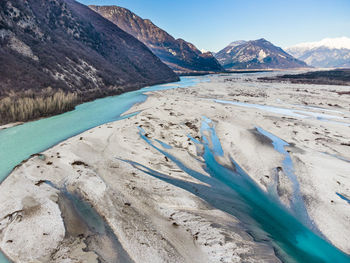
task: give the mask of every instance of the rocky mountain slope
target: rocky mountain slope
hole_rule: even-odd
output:
[[[338,38],[327,38],[317,42],[312,42],[302,43],[285,49],[291,54],[297,58],[304,61],[309,65],[316,67],[350,67],[350,38],[344,37]]]
[[[149,19],[143,19],[130,11],[124,8],[116,6],[90,6],[91,9],[97,12],[117,25],[122,29],[135,37],[149,47],[155,55],[156,55],[165,63],[170,67],[180,73],[195,71],[211,71],[215,72],[224,70],[210,52],[203,53],[192,44],[182,39],[176,39],[155,25]]]
[[[164,64],[142,43],[87,7],[72,0],[5,0],[0,2],[0,109],[1,122],[23,120],[53,114],[64,111],[80,102],[103,96],[110,95],[152,84],[174,81],[178,78],[171,69]],[[51,110],[44,109],[47,101],[42,102],[43,97],[53,97],[59,90],[61,94],[55,99],[62,102],[59,106],[54,106]],[[17,110],[12,107],[18,97],[22,99],[20,103],[23,109],[31,109],[32,114],[25,114],[22,110],[16,118],[16,112],[8,116],[8,112]]]
[[[274,45],[268,41],[264,39],[257,39],[259,40],[247,41],[240,41],[232,42],[231,44],[215,54],[215,56],[225,69],[276,69],[297,68],[308,67],[305,63],[293,57],[280,48]]]

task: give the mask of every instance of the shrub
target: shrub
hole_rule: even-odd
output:
[[[48,89],[43,90],[38,94],[30,90],[24,92],[20,94],[16,94],[12,93],[7,97],[0,99],[0,124],[4,124],[12,122],[21,121],[26,121],[37,118],[42,117],[48,116],[60,113],[70,110],[74,109],[74,107],[78,102],[78,97],[76,93],[66,93],[61,90],[54,91],[50,88],[46,88]]]

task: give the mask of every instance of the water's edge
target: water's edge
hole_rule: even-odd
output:
[[[299,198],[298,182],[293,181],[295,189],[294,209],[297,214],[305,219],[304,223],[284,208],[279,200],[267,195],[260,188],[241,168],[232,158],[232,169],[221,165],[215,157],[230,153],[224,153],[215,131],[215,127],[211,120],[203,117],[202,128],[202,142],[191,138],[195,144],[200,144],[204,149],[203,156],[206,166],[206,170],[211,177],[199,173],[184,165],[171,155],[171,146],[159,140],[153,140],[161,146],[155,148],[177,164],[179,168],[193,177],[212,186],[208,191],[223,191],[227,195],[221,200],[215,200],[208,195],[195,194],[212,205],[246,222],[257,241],[264,242],[267,235],[272,247],[276,248],[276,255],[286,262],[316,262],[350,262],[350,257],[333,246],[304,224],[309,218]],[[147,98],[146,92],[176,88],[191,87],[206,78],[182,77],[180,82],[153,86],[111,97],[100,99],[80,105],[73,111],[48,118],[26,123],[8,129],[0,130],[0,182],[6,179],[14,167],[34,154],[44,151],[76,135],[103,124],[116,121],[133,116],[140,112],[134,112],[123,115],[135,105],[144,102]],[[192,184],[171,178],[131,161],[126,161],[148,174],[193,193]],[[274,148],[286,157],[283,166],[288,167],[292,161],[289,155],[284,148],[288,144],[277,137],[257,127],[258,132],[271,139],[275,143]],[[232,104],[236,106],[252,107],[252,104],[240,104],[219,100],[213,100],[217,103]],[[140,127],[140,136],[154,148],[154,143],[145,136],[144,132]],[[291,180],[296,180],[292,170],[285,169]],[[0,253],[0,262],[10,262],[4,255]],[[232,202],[239,208],[233,208],[231,199],[236,199]],[[295,112],[300,118],[305,116]],[[265,105],[263,110],[267,109]],[[252,208],[252,212],[248,212]]]
[[[4,181],[14,168],[29,158],[34,154],[42,152],[68,139],[100,125],[130,117],[138,113],[132,113],[125,116],[122,115],[136,104],[146,101],[147,97],[146,92],[171,89],[176,88],[183,88],[193,86],[201,81],[205,81],[207,77],[181,77],[179,82],[175,82],[152,86],[114,96],[98,99],[78,105],[74,110],[50,117],[24,123],[23,124],[0,130],[0,184]],[[11,262],[0,249],[0,263],[7,263]]]
[[[150,139],[145,135],[146,131],[140,128],[138,133],[145,142],[172,161],[185,173],[209,186],[209,187],[196,183],[192,183],[163,174],[143,165],[130,160],[123,160],[142,172],[188,191],[204,200],[213,206],[238,218],[248,229],[257,242],[267,242],[274,248],[276,256],[284,262],[292,263],[301,262],[346,263],[350,262],[350,256],[341,251],[326,240],[314,229],[308,225],[309,219],[302,201],[298,199],[294,200],[296,208],[290,211],[282,204],[279,199],[262,190],[248,174],[231,157],[232,167],[223,166],[215,157],[225,155],[215,131],[214,123],[204,116],[201,129],[202,141],[192,140],[197,144],[205,148],[201,156],[204,160],[204,168],[210,177],[193,170],[171,154],[171,150],[155,139]],[[288,144],[279,138],[263,130],[258,130],[274,140],[276,151],[283,152],[282,148]],[[284,166],[288,167],[290,161],[287,155]],[[295,186],[296,194],[298,194],[298,185]],[[155,142],[159,143],[160,147],[156,146]]]

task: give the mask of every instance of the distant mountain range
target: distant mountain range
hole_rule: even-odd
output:
[[[283,50],[279,47],[275,46],[270,42],[262,38],[257,40],[247,41],[242,40],[233,42],[229,45],[214,55],[217,59],[225,69],[229,70],[240,69],[278,69],[301,68],[307,67],[306,63],[302,61],[295,58]]]
[[[167,65],[178,73],[199,72],[206,72],[204,71],[214,72],[223,71],[222,67],[210,52],[205,52],[203,53],[192,44],[182,39],[176,39],[165,31],[153,24],[150,20],[141,18],[127,9],[116,6],[93,6],[88,6],[109,20],[128,33],[132,35],[143,43]]]
[[[78,96],[77,101],[84,101],[108,95],[115,94],[153,84],[175,81],[179,79],[171,69],[161,62],[144,44],[86,6],[72,0],[1,0],[0,8],[0,100],[11,95],[11,98],[22,97],[29,97],[33,99],[47,93],[51,95],[58,90]],[[57,111],[65,111],[63,105]],[[0,114],[1,121],[5,120],[4,116]],[[9,102],[9,107],[15,102]],[[45,112],[37,115],[49,114]],[[4,109],[5,113],[10,111]]]
[[[239,69],[286,69],[307,67],[306,63],[316,67],[350,67],[350,39],[345,37],[336,39],[325,39],[319,42],[304,43],[288,49],[291,55],[264,39],[248,41],[235,41],[216,54],[204,50],[200,51],[192,44],[182,39],[176,39],[155,25],[149,20],[141,18],[127,9],[116,6],[85,6],[73,0],[2,0],[0,4],[0,116],[0,123],[12,121],[25,121],[29,119],[56,114],[73,108],[79,103],[100,97],[117,94],[147,85],[175,81],[179,79],[173,70],[179,74],[189,74],[217,72]]]
[[[293,55],[297,58],[305,61],[308,65],[316,67],[350,67],[350,38],[344,37],[338,38],[327,38],[322,40],[318,42],[314,42],[302,43],[286,49],[289,53]]]

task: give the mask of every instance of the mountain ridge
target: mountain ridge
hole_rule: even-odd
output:
[[[338,67],[350,67],[350,38],[344,37],[338,38],[326,38],[320,41],[313,42],[309,42],[301,43],[291,47],[287,48],[288,53],[289,52],[299,59],[303,60],[308,64],[315,67],[327,68]]]
[[[7,66],[0,67],[0,99],[7,99],[6,106],[2,105],[1,122],[23,120],[60,113],[72,108],[78,103],[109,95],[113,95],[149,85],[179,80],[177,76],[164,64],[141,42],[87,7],[73,0],[30,0],[26,1],[16,0],[5,0],[0,2],[0,63]],[[21,112],[17,114],[22,116],[19,120],[7,115],[11,110],[17,98],[25,98],[22,103],[30,103],[37,107],[40,99],[53,96],[58,90],[62,96],[76,97],[73,101],[69,100],[69,105],[64,105],[50,111],[42,110],[46,105],[41,106],[33,116],[23,116]]]
[[[151,20],[141,18],[129,10],[118,6],[102,6],[90,5],[89,7],[109,20],[117,25],[122,29],[144,43],[156,55],[166,64],[178,73],[199,72],[216,72],[223,71],[223,69],[219,63],[210,52],[203,53],[192,44],[180,38],[176,39],[168,33],[154,24]]]

